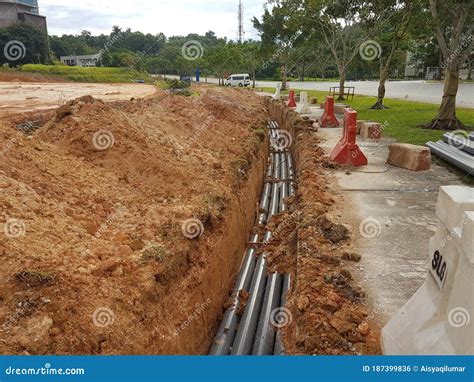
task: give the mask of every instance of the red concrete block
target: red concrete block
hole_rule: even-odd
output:
[[[364,154],[360,149],[356,142],[357,128],[357,112],[351,109],[346,109],[344,115],[344,123],[343,136],[331,153],[330,159],[335,162],[344,165],[363,166],[368,164],[368,160]]]
[[[431,152],[429,148],[410,144],[404,144],[396,143],[389,146],[389,155],[387,163],[394,166],[418,172],[430,170],[431,166]]]
[[[328,96],[327,95],[326,99],[324,112],[321,118],[321,124],[320,122],[321,127],[338,127],[340,124],[335,115],[334,110],[334,97]]]
[[[287,106],[290,107],[295,107],[297,106],[295,98],[295,91],[291,90],[289,93],[288,101]]]

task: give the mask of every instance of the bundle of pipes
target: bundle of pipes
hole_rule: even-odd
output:
[[[469,134],[465,133],[446,133],[443,137],[443,141],[433,142],[428,142],[426,145],[431,149],[432,153],[438,156],[472,176],[474,176],[474,133]]]
[[[242,266],[231,296],[232,304],[225,312],[209,353],[211,355],[284,355],[280,334],[275,326],[275,316],[280,308],[286,305],[286,296],[290,288],[290,276],[275,273],[267,274],[266,253],[256,256],[258,246],[269,242],[272,236],[271,232],[267,230],[261,238],[257,233],[251,237]],[[269,136],[273,149],[270,155],[269,163],[260,203],[260,213],[255,224],[259,227],[264,227],[270,220],[272,216],[287,210],[287,198],[294,194],[294,171],[292,155],[287,149],[279,148],[273,144],[279,137],[279,127],[275,121],[270,121],[268,127]],[[242,291],[248,292],[249,296],[243,314],[239,317],[240,297]]]

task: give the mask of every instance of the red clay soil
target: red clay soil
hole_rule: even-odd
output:
[[[311,130],[312,121],[303,121],[293,113],[284,110],[283,115],[287,115],[284,129],[292,130],[296,138],[293,146],[297,167],[297,195],[288,201],[290,206],[289,211],[278,216],[270,222],[269,227],[275,234],[269,246],[265,250],[271,253],[269,260],[270,270],[292,274],[292,285],[287,306],[289,310],[286,317],[287,326],[283,328],[285,349],[290,354],[341,355],[380,354],[379,336],[380,328],[368,320],[370,312],[365,303],[365,294],[361,287],[357,286],[348,269],[348,263],[361,260],[358,255],[350,252],[350,232],[337,215],[337,207],[343,202],[329,192],[330,176],[326,169],[330,164],[327,157],[321,148],[315,132]],[[272,104],[271,108],[283,108],[279,105]]]
[[[196,88],[200,93],[189,97],[161,93],[151,98],[107,104],[89,97],[83,97],[60,108],[52,119],[30,136],[18,132],[12,123],[0,123],[0,204],[2,211],[0,219],[0,354],[185,354],[205,352],[212,338],[222,306],[232,282],[232,275],[237,270],[247,235],[246,228],[250,227],[266,155],[263,128],[266,116],[263,100],[246,90]],[[191,218],[200,219],[205,231],[201,237],[191,241],[183,236],[182,223]]]

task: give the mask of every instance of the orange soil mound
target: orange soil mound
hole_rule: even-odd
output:
[[[260,98],[247,91],[197,88],[204,94],[190,97],[176,96],[163,93],[148,99],[107,104],[85,96],[57,110],[56,116],[30,137],[16,131],[12,125],[0,124],[0,182],[2,215],[0,219],[0,255],[3,265],[0,271],[0,354],[137,354],[166,353],[173,336],[165,336],[164,330],[191,313],[184,305],[189,290],[183,290],[172,312],[159,305],[171,287],[211,261],[212,232],[218,229],[229,203],[237,197],[252,162],[263,144],[264,104]],[[181,230],[182,222],[191,218],[200,218],[206,230],[199,240],[185,239]]]

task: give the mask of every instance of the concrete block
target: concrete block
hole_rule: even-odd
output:
[[[437,209],[441,216],[455,215],[454,221],[461,222],[458,230],[450,230],[440,221],[435,235],[430,241],[427,266],[429,271],[424,284],[409,301],[389,322],[383,329],[381,341],[384,354],[391,355],[464,355],[472,354],[474,303],[472,296],[472,281],[474,277],[473,245],[474,229],[474,211],[470,210],[472,201],[469,187],[449,187],[441,188]]]
[[[297,107],[296,111],[301,114],[310,114],[311,112],[309,105],[308,97],[308,93],[306,92],[301,92],[300,95],[300,101]]]
[[[350,106],[345,104],[335,104],[335,108],[334,106],[335,112],[337,114],[344,114],[344,110],[347,108],[350,108]]]
[[[276,86],[276,90],[275,93],[273,97],[274,100],[281,100],[281,84],[279,84]]]
[[[363,123],[369,122],[365,120],[358,120],[357,123],[357,134],[360,134],[361,128]]]
[[[440,191],[437,203],[436,214],[439,220],[446,226],[449,231],[454,232],[460,237],[463,224],[461,220],[463,216],[463,211],[474,211],[474,188],[470,188],[461,186],[443,186]]]
[[[362,138],[368,139],[372,139],[377,140],[381,139],[382,133],[382,128],[380,124],[375,122],[364,122],[360,124],[360,134]],[[358,125],[359,127],[359,122]]]
[[[410,144],[404,144],[396,143],[389,146],[389,156],[387,162],[388,164],[413,171],[426,171],[431,169],[431,153],[429,148]]]

